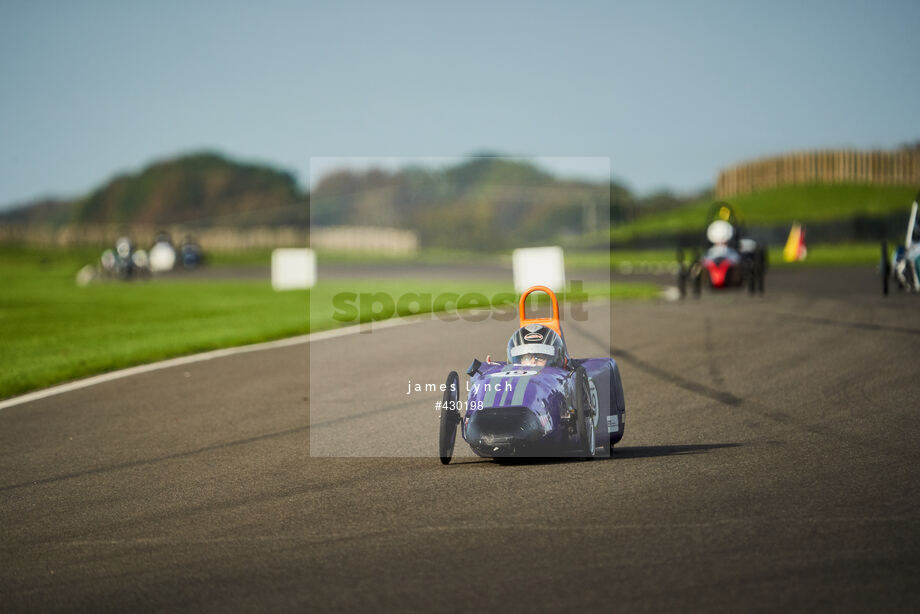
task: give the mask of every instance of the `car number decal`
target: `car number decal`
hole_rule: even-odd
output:
[[[519,377],[530,376],[534,375],[539,372],[537,370],[517,369],[514,369],[506,371],[501,371],[489,374],[489,377]]]

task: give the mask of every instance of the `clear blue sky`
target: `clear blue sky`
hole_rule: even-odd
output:
[[[197,149],[216,149],[239,159],[268,162],[291,171],[307,186],[310,156],[455,156],[485,150],[528,156],[610,156],[613,175],[641,193],[665,186],[682,192],[713,183],[719,168],[746,158],[792,150],[832,147],[885,148],[920,139],[920,2],[713,2],[355,2],[66,2],[0,0],[0,207],[43,195],[79,195],[121,171],[137,170],[150,161]]]

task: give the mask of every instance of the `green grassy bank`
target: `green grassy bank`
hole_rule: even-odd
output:
[[[747,225],[771,226],[789,224],[793,222],[812,223],[851,219],[856,216],[881,217],[903,211],[906,220],[917,189],[913,187],[866,185],[821,185],[816,184],[774,188],[727,199]],[[698,231],[702,233],[712,202],[708,200],[692,203],[670,211],[647,215],[627,224],[620,224],[611,230],[613,244],[637,238],[691,231]]]

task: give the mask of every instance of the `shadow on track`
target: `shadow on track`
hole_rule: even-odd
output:
[[[611,459],[632,458],[644,458],[690,454],[699,454],[715,449],[740,447],[742,444],[737,443],[721,443],[717,444],[668,445],[654,446],[615,447],[612,454]]]
[[[591,459],[596,462],[603,461],[614,461],[620,459],[662,457],[666,456],[704,453],[715,449],[739,447],[744,444],[736,443],[714,443],[712,444],[692,444],[682,445],[678,444],[654,446],[635,446],[615,447],[610,457],[603,457]],[[466,464],[511,465],[519,466],[555,464],[574,462],[583,462],[583,459],[577,456],[560,456],[558,457],[517,457],[482,458],[452,462],[453,466]]]

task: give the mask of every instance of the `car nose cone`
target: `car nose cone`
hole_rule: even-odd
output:
[[[515,449],[533,444],[539,441],[544,434],[544,430],[535,414],[525,407],[498,407],[481,409],[472,415],[466,426],[466,434],[465,438],[470,445],[485,451],[493,452],[505,449]]]

